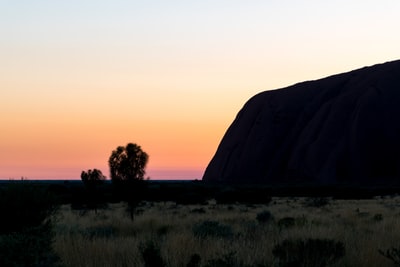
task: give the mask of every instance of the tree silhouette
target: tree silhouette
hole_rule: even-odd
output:
[[[83,171],[82,170],[81,177],[81,178],[85,186],[89,187],[93,187],[97,185],[102,184],[106,178],[107,177],[103,175],[101,171],[97,169],[92,169],[94,170],[89,169],[87,172]]]
[[[105,181],[106,177],[106,176],[103,175],[101,171],[97,169],[93,169],[93,170],[89,169],[87,172],[83,171],[82,170],[81,177],[81,178],[88,192],[88,199],[89,197],[88,206],[95,209],[95,213],[97,213],[97,209],[99,196],[97,188],[100,185]]]
[[[125,147],[121,146],[117,147],[117,149],[113,151],[109,159],[110,175],[112,181],[119,193],[127,200],[130,210],[131,221],[134,219],[134,212],[136,207],[140,201],[142,193],[143,195],[145,169],[148,159],[148,154],[143,151],[137,144],[132,143],[128,143]]]

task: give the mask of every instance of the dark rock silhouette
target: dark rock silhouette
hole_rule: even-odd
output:
[[[241,110],[223,138],[215,155],[206,170],[202,180],[209,181],[283,183],[307,182],[321,184],[367,182],[377,183],[391,181],[400,181],[400,60],[398,60],[324,78],[319,80],[303,82],[281,89],[263,92],[251,98]]]

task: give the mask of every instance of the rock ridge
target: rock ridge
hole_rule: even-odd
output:
[[[323,78],[318,80],[302,82],[285,88],[262,92],[252,97],[240,111],[222,139],[214,156],[206,169],[203,177],[203,181],[259,182],[266,183],[309,182],[321,184],[328,184],[342,182],[357,182],[366,181],[375,182],[396,181],[400,180],[400,60],[397,60]]]

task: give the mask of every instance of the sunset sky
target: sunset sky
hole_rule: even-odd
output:
[[[361,1],[271,0],[156,1],[50,0],[0,0],[0,179],[27,177],[29,179],[79,179],[82,170],[97,168],[109,176],[107,162],[112,150],[118,146],[133,142],[139,144],[150,156],[146,174],[153,179],[200,179],[227,128],[246,101],[258,92],[287,86],[300,81],[315,79],[369,65],[400,59],[400,0]]]

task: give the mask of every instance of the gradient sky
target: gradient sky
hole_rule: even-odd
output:
[[[131,142],[139,144],[150,156],[147,173],[153,179],[191,179],[200,178],[227,128],[246,101],[256,93],[365,66],[400,58],[400,18],[400,0],[360,1],[273,0],[256,1],[220,0],[206,1],[126,1],[80,0],[56,1],[0,0],[0,179],[27,177],[31,179],[79,179],[81,170],[97,168],[109,176],[107,161],[113,149]]]

